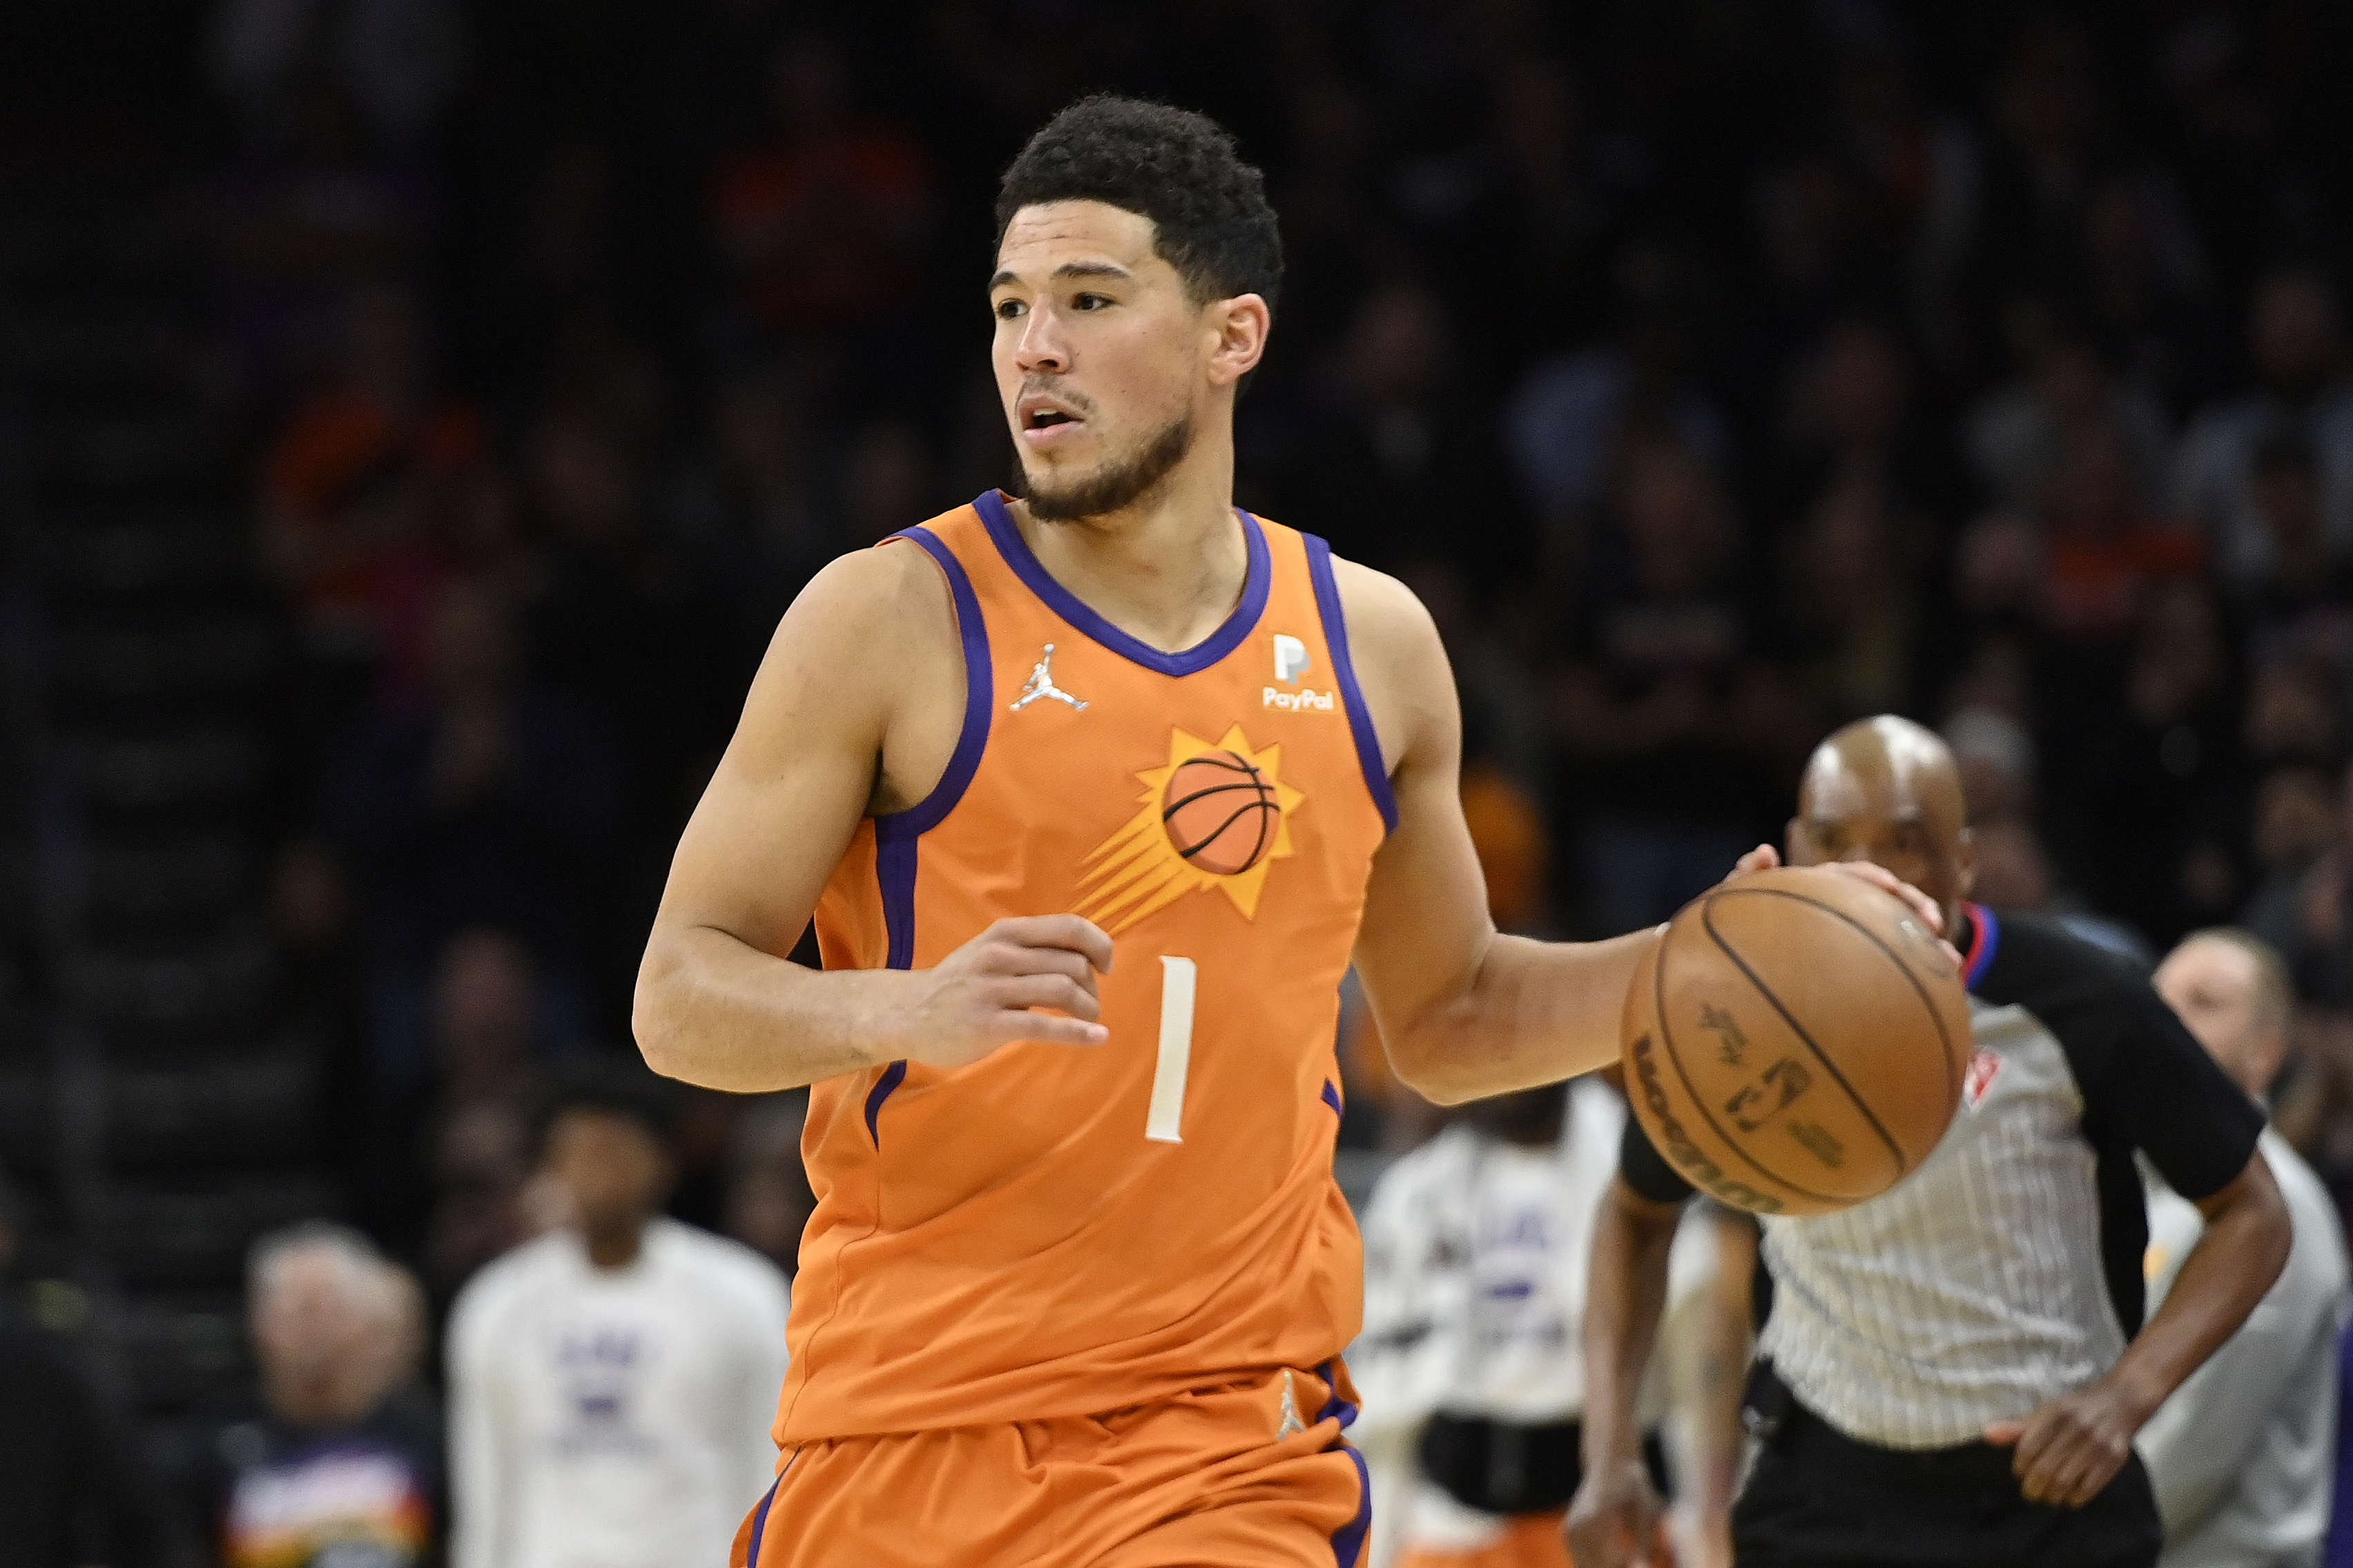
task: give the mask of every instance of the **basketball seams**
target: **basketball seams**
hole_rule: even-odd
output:
[[[1160,820],[1179,857],[1189,864],[1205,850],[1217,843],[1244,815],[1257,813],[1252,848],[1232,871],[1219,871],[1215,866],[1203,868],[1214,875],[1238,875],[1256,865],[1268,847],[1281,814],[1280,803],[1259,767],[1229,750],[1203,752],[1181,763],[1172,779],[1197,765],[1245,775],[1244,779],[1205,786],[1165,805]],[[1174,819],[1186,808],[1214,795],[1237,791],[1250,792],[1255,798],[1239,807],[1190,845],[1177,839]]]
[[[1841,1205],[1849,1201],[1841,1195],[1817,1192],[1788,1179],[1763,1165],[1740,1141],[1727,1133],[1716,1119],[1708,1097],[1702,1094],[1691,1079],[1673,1043],[1664,984],[1672,932],[1655,947],[1653,1011],[1665,1057],[1683,1086],[1693,1106],[1720,1142],[1761,1176],[1792,1193],[1824,1204]],[[1705,905],[1700,910],[1704,930]]]
[[[1940,1014],[1908,964],[1879,937],[1852,917],[1822,900],[1783,889],[1725,888],[1710,894],[1701,906],[1702,927],[1724,955],[1737,966],[1847,1095],[1851,1102],[1894,1154],[1901,1178],[1914,1167],[1899,1142],[1892,1137],[1874,1111],[1780,999],[1715,926],[1712,908],[1718,899],[1736,896],[1768,897],[1791,900],[1835,918],[1874,945],[1905,978],[1927,1013],[1950,1065],[1950,1045]]]
[[[1742,888],[1736,886],[1716,889],[1708,901],[1724,897],[1771,897],[1796,900],[1836,917],[1879,948],[1915,990],[1936,1031],[1947,1066],[1948,1087],[1956,1105],[1960,1094],[1965,1058],[1956,1051],[1942,1015],[1909,962],[1873,931],[1834,906],[1791,890],[1765,888]]]
[[[1227,830],[1245,815],[1254,812],[1260,813],[1257,841],[1251,853],[1243,859],[1241,870],[1256,863],[1259,852],[1263,849],[1266,837],[1265,823],[1275,810],[1271,804],[1261,801],[1240,805],[1205,837],[1192,846],[1176,845],[1178,854],[1187,860],[1217,842]]]

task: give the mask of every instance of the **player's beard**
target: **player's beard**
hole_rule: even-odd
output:
[[[1115,513],[1134,505],[1160,485],[1190,451],[1197,432],[1189,411],[1177,416],[1131,457],[1105,463],[1092,472],[1058,486],[1026,471],[1022,474],[1030,515],[1043,522],[1072,521]]]

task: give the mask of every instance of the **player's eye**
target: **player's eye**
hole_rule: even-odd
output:
[[[1082,310],[1094,310],[1107,308],[1113,301],[1103,295],[1091,293],[1082,293],[1076,296],[1073,300],[1074,308]]]
[[[1024,313],[1025,308],[1020,300],[1010,299],[998,300],[994,307],[994,314],[1000,321],[1016,319]]]

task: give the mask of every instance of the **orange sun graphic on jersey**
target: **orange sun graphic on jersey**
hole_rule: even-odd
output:
[[[1247,920],[1253,917],[1271,863],[1293,854],[1287,819],[1305,795],[1280,780],[1282,746],[1253,750],[1237,722],[1215,743],[1176,727],[1172,732],[1167,763],[1137,773],[1144,785],[1136,815],[1087,858],[1079,913],[1116,934],[1191,891],[1214,888],[1222,891]]]

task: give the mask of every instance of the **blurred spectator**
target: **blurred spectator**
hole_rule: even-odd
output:
[[[589,1561],[622,1568],[652,1568],[722,1559],[742,1520],[771,1481],[776,1452],[768,1432],[786,1366],[786,1285],[774,1266],[746,1248],[659,1216],[675,1173],[669,1089],[638,1066],[575,1070],[547,1099],[540,1165],[556,1196],[563,1224],[485,1269],[463,1291],[452,1318],[448,1355],[456,1501],[454,1568],[566,1568]]]
[[[1939,731],[1953,753],[1964,790],[1970,821],[1982,826],[2029,813],[2034,804],[2039,760],[2031,732],[2011,715],[1989,707],[1965,707],[1951,714]]]
[[[1890,511],[1894,500],[1883,471],[1875,461],[1861,460],[1831,481],[1814,502],[1787,550],[1781,595],[1791,674],[1798,689],[1817,709],[1813,727],[1827,729],[1872,713],[1895,711],[1906,706],[1915,682],[1915,643],[1921,615],[1905,544],[1917,531]]]
[[[479,1100],[448,1107],[430,1125],[429,1141],[424,1139],[423,1174],[429,1183],[431,1207],[420,1246],[424,1277],[435,1304],[445,1311],[480,1269],[549,1227],[548,1194],[531,1184],[530,1132],[526,1111],[508,1101]]]
[[[2309,448],[2317,492],[2318,531],[2334,563],[2353,556],[2353,381],[2348,380],[2337,300],[2327,279],[2309,270],[2291,269],[2272,274],[2256,289],[2250,325],[2251,356],[2258,383],[2253,390],[2201,411],[2186,434],[2176,476],[2178,506],[2212,542],[2218,573],[2225,584],[2239,595],[2255,591],[2274,575],[2278,563],[2277,521],[2265,516],[2266,497],[2258,483],[2257,458],[2270,440],[2300,438]],[[2310,525],[2288,517],[2291,534]]]
[[[2301,863],[2284,856],[2245,910],[2245,923],[2287,963],[2299,997],[2331,1011],[2353,1009],[2353,768],[2340,771],[2333,797],[2333,818],[2326,847]],[[2302,816],[2304,788],[2289,784],[2278,786],[2278,796],[2264,801],[2268,811],[2295,823]],[[2269,819],[2263,825],[2300,850],[2299,833]]]
[[[2147,163],[2110,174],[2094,187],[2083,214],[2081,236],[2082,299],[2089,324],[2114,348],[2120,369],[2133,383],[2149,389],[2173,407],[2182,407],[2213,383],[2220,355],[2208,298],[2210,280],[2202,247],[2187,222],[2177,186],[2163,167]]]
[[[1796,510],[1825,489],[1858,482],[1873,484],[1888,493],[1896,507],[1915,506],[1947,491],[1937,460],[1922,444],[1913,422],[1914,378],[1905,348],[1886,328],[1864,319],[1849,319],[1831,327],[1792,368],[1779,407],[1778,481],[1774,498],[1775,510]]]
[[[224,0],[215,14],[208,61],[216,88],[236,100],[248,119],[265,121],[282,110],[285,100],[309,77],[325,76],[365,110],[376,132],[397,142],[414,141],[429,128],[459,84],[465,52],[459,7],[443,0]]]
[[[2251,464],[2251,500],[2267,547],[2267,561],[2258,575],[2241,582],[2238,598],[2248,623],[2248,645],[2252,659],[2298,658],[2325,662],[2340,681],[2353,675],[2353,565],[2330,549],[2321,511],[2321,478],[2311,445],[2299,432],[2269,435],[2257,445]]]
[[[1955,290],[1979,223],[1984,161],[1978,137],[1965,121],[1937,105],[1925,89],[1917,66],[1917,43],[1885,12],[1856,7],[1834,17],[1841,52],[1833,100],[1833,145],[1841,166],[1855,175],[1862,237],[1897,280],[1894,295],[1908,303],[1926,341],[1942,358],[1955,357],[1961,325]]]
[[[1419,283],[1397,281],[1377,285],[1360,300],[1318,402],[1294,439],[1279,513],[1288,522],[1329,538],[1338,552],[1390,573],[1433,551],[1432,534],[1443,520],[1478,520],[1474,539],[1451,539],[1443,552],[1477,583],[1490,581],[1518,559],[1522,539],[1504,478],[1493,410],[1464,374],[1455,330],[1439,296]]]
[[[2340,1220],[2325,1187],[2275,1129],[2265,1129],[2259,1146],[2288,1206],[2294,1237],[2284,1269],[2243,1325],[2174,1393],[2137,1436],[2166,1529],[2161,1568],[2233,1568],[2240,1563],[2314,1563],[2328,1525],[2336,1465],[2338,1338],[2353,1305]],[[2292,999],[2288,977],[2275,952],[2242,932],[2219,928],[2192,935],[2168,954],[2155,976],[2156,988],[2234,1082],[2261,1105],[2286,1058]],[[2160,1304],[2205,1226],[2198,1208],[2155,1179],[2150,1182],[2147,1268],[2152,1311]]]
[[[2193,927],[2227,918],[2245,896],[2237,847],[2243,841],[2247,784],[2229,659],[2217,611],[2203,586],[2183,583],[2158,592],[2148,601],[2126,672],[2122,710],[2107,715],[2081,753],[2080,796],[2068,803],[2083,828],[2081,869],[2096,904],[2103,909],[2132,910],[2151,939],[2165,946]]]
[[[1618,486],[1612,524],[1578,612],[1555,704],[1567,762],[1589,800],[1583,848],[1594,930],[1627,930],[1655,923],[1720,877],[1767,828],[1794,716],[1775,671],[1760,660],[1760,637],[1739,577],[1736,536],[1726,500],[1702,460],[1674,446],[1651,441],[1629,450]]]
[[[248,1310],[260,1381],[257,1408],[221,1426],[213,1442],[208,1489],[221,1568],[421,1568],[442,1562],[446,1514],[440,1411],[415,1382],[424,1346],[424,1305],[415,1282],[355,1232],[324,1222],[308,1222],[265,1237],[254,1246],[249,1271]]]
[[[543,997],[539,976],[527,949],[509,932],[477,928],[452,936],[437,963],[430,994],[433,1082],[430,1092],[385,1100],[386,1178],[400,1236],[412,1235],[421,1217],[424,1268],[436,1302],[445,1307],[474,1271],[537,1231],[524,1198],[530,1165],[528,1116],[553,1047],[568,1046]],[[425,1170],[415,1172],[419,1150],[426,1150]]]
[[[2267,766],[2327,763],[2338,754],[2342,724],[2337,698],[2339,684],[2334,670],[2308,658],[2282,657],[2256,668],[2242,694],[2244,744],[2255,763]]]
[[[1975,871],[1972,897],[1994,909],[2051,915],[2075,935],[2147,971],[2157,956],[2142,935],[2127,925],[2091,911],[2080,898],[2061,889],[2057,875],[2041,837],[2027,818],[2017,816],[1983,819],[1973,817]]]
[[[751,321],[782,337],[801,337],[862,324],[903,293],[917,277],[932,198],[928,163],[920,146],[897,128],[857,114],[850,64],[837,43],[820,35],[804,34],[789,38],[776,56],[768,94],[776,137],[770,143],[735,157],[722,172],[714,196],[715,249],[738,285],[741,308]]]
[[[395,166],[379,155],[360,107],[331,80],[311,72],[284,84],[287,90],[248,104],[247,153],[216,175],[207,199],[215,245],[224,267],[228,323],[249,387],[272,400],[308,384],[336,359],[335,341],[352,293],[402,275],[429,246],[434,216],[429,184],[414,166]]]
[[[12,1302],[0,1304],[0,1561],[12,1568],[153,1568],[184,1561],[163,1494],[141,1458],[126,1425],[101,1394],[92,1371],[77,1347],[21,1318]],[[5,1273],[15,1256],[21,1215],[16,1190],[0,1175],[0,1273]]]
[[[431,383],[420,303],[406,289],[381,285],[354,291],[346,310],[338,374],[333,383],[296,409],[272,441],[262,477],[261,521],[270,559],[296,604],[311,658],[349,671],[338,679],[354,698],[364,693],[403,596],[415,596],[427,555],[433,492],[460,480],[484,458],[487,435],[478,413],[461,402],[441,396]]]
[[[329,819],[367,899],[371,981],[376,999],[370,1049],[379,1080],[397,1087],[420,1082],[426,1068],[425,988],[428,969],[451,934],[478,924],[513,932],[529,945],[542,966],[543,985],[577,994],[576,973],[601,886],[598,866],[618,812],[607,731],[594,712],[524,679],[512,615],[502,595],[487,583],[458,581],[436,595],[431,629],[431,689],[422,704],[375,711],[347,750],[332,784]]]
[[[2020,300],[2007,313],[2020,374],[1986,395],[1971,413],[1962,438],[1979,489],[1993,506],[2031,514],[2057,477],[2072,430],[2089,425],[2114,432],[2130,468],[2137,494],[2160,494],[2170,451],[2170,431],[2162,405],[2146,388],[2115,374],[2088,337],[2051,321],[2052,311],[2039,300]]]
[[[2047,579],[2043,613],[2050,629],[2063,639],[2092,644],[2114,642],[2131,631],[2146,596],[2159,584],[2183,582],[2197,576],[2205,560],[2198,538],[2149,509],[2134,479],[2129,455],[2116,433],[2097,426],[2081,426],[2070,432],[2043,503]]]
[[[796,1091],[758,1100],[743,1110],[731,1140],[724,1223],[726,1234],[771,1261],[789,1280],[797,1274],[801,1239],[816,1204],[801,1151],[808,1102],[805,1092]]]
[[[1700,351],[1702,279],[1693,258],[1665,247],[1631,245],[1620,256],[1617,286],[1620,310],[1613,337],[1604,345],[1539,363],[1512,395],[1505,413],[1513,463],[1537,524],[1537,561],[1547,578],[1557,579],[1577,563],[1585,538],[1612,487],[1623,447],[1640,441],[1674,442],[1711,466],[1723,466],[1732,456],[1732,436],[1724,416],[1696,383],[1693,364]]]
[[[2032,13],[2015,26],[2005,58],[1988,87],[1988,118],[1995,133],[1988,165],[1982,251],[1998,279],[2065,276],[2075,258],[2084,204],[2115,152],[2113,106],[2100,60],[2082,23],[2055,12]]]
[[[1356,1437],[1374,1468],[1377,1554],[1396,1550],[1398,1568],[1568,1568],[1561,1524],[1580,1475],[1581,1331],[1593,1215],[1612,1178],[1625,1105],[1608,1085],[1590,1078],[1483,1100],[1464,1108],[1437,1138],[1403,1156],[1383,1174],[1366,1216],[1366,1294],[1365,1331],[1351,1358],[1365,1408]],[[1675,1308],[1693,1299],[1709,1267],[1702,1225],[1677,1237],[1670,1299]],[[1656,1486],[1668,1492],[1664,1447],[1654,1430],[1644,1446]],[[1728,1446],[1726,1430],[1694,1433]]]
[[[623,430],[594,414],[564,410],[543,419],[531,444],[530,500],[546,542],[544,581],[530,613],[531,671],[545,687],[607,721],[598,729],[617,747],[617,795],[601,804],[617,814],[620,852],[606,851],[607,869],[636,909],[650,909],[676,835],[732,730],[741,694],[733,627],[701,557],[656,526],[635,449]],[[602,973],[629,972],[644,922],[633,914],[617,931],[585,920],[579,940],[596,947]]]

